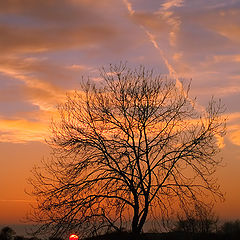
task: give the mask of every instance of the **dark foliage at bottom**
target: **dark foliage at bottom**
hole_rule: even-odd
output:
[[[112,232],[114,233],[110,233],[103,235],[90,238],[86,238],[85,240],[239,240],[240,238],[240,234],[233,233],[229,234],[223,233],[192,233],[178,232],[158,233],[147,233],[136,236],[134,236],[130,233],[126,232]]]

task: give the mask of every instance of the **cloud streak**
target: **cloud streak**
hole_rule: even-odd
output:
[[[0,49],[3,54],[10,53],[14,54],[25,53],[34,53],[67,49],[70,49],[86,47],[90,47],[105,41],[109,41],[112,37],[116,36],[116,32],[113,28],[99,24],[97,24],[90,26],[79,26],[73,27],[69,26],[53,27],[38,28],[32,27],[19,28],[6,25],[1,25],[0,28]]]
[[[167,10],[173,7],[182,7],[184,2],[184,0],[166,0],[168,1],[164,1],[166,2],[162,4],[162,8],[165,10]]]
[[[28,121],[24,119],[0,119],[0,142],[25,143],[23,142],[34,141],[44,142],[48,135],[48,124],[39,122]]]
[[[0,203],[1,202],[5,203],[3,202],[10,203],[34,203],[36,202],[31,200],[17,199],[12,199],[8,200],[0,199]]]

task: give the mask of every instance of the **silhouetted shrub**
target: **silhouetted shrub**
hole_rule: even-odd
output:
[[[200,204],[196,204],[193,209],[186,209],[184,210],[184,214],[180,215],[178,215],[178,219],[173,230],[174,231],[190,233],[207,233],[216,232],[217,228],[218,218],[213,211],[213,205],[208,206]]]
[[[16,236],[15,235],[14,240],[27,240],[29,239],[22,236]]]
[[[15,234],[15,231],[11,228],[7,226],[3,228],[2,227],[0,234],[0,240],[12,240]]]
[[[235,239],[238,240],[240,239],[240,220],[237,220],[233,221],[228,221],[223,224],[220,230],[220,231],[224,237],[224,239],[235,240]]]

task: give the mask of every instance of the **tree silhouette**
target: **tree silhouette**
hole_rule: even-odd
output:
[[[215,232],[217,231],[218,217],[214,214],[213,209],[213,205],[204,205],[197,203],[193,208],[189,208],[184,210],[184,214],[180,215],[178,215],[178,219],[173,230],[174,231],[189,233],[210,233]]]
[[[225,121],[221,116],[223,109],[221,103],[212,99],[205,111],[201,109],[188,97],[189,85],[181,87],[175,85],[175,81],[147,70],[143,67],[133,70],[129,69],[126,65],[122,64],[116,66],[110,65],[109,69],[102,69],[100,73],[102,80],[101,84],[95,84],[90,81],[81,85],[81,89],[73,94],[68,96],[66,102],[58,107],[60,121],[53,121],[51,128],[51,137],[48,142],[54,151],[52,159],[44,161],[44,167],[36,167],[33,171],[33,177],[30,181],[33,187],[32,195],[36,197],[37,204],[30,215],[30,219],[42,224],[39,231],[50,229],[53,233],[61,235],[74,229],[82,234],[98,234],[106,231],[128,229],[136,236],[142,231],[146,220],[169,212],[171,208],[202,200],[202,195],[207,191],[214,195],[221,196],[218,186],[213,178],[213,174],[222,160],[214,157],[219,150],[218,139],[225,134]]]
[[[7,226],[5,228],[4,226],[1,230],[0,235],[0,240],[12,240],[14,235],[15,235],[15,231],[11,228]]]
[[[240,220],[236,220],[234,221],[228,221],[224,223],[221,227],[220,232],[224,234],[226,237],[226,239],[239,239],[240,237]]]

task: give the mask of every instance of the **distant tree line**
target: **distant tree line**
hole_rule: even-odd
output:
[[[196,217],[186,218],[184,219],[179,217],[175,224],[175,228],[174,228],[168,232],[162,233],[142,233],[140,240],[203,240],[240,240],[240,220],[231,221],[227,221],[220,225],[218,219],[214,215],[210,215],[210,218],[206,219],[205,218],[205,222]],[[2,228],[0,232],[0,240],[44,240],[47,238],[43,239],[34,237],[30,237],[18,236],[12,228],[7,226]],[[126,232],[114,232],[108,233],[104,235],[90,238],[85,238],[85,240],[127,240],[131,239],[131,233]],[[47,240],[69,240],[65,239],[56,237],[48,237]],[[78,240],[82,240],[81,238]]]
[[[33,236],[27,237],[19,235],[16,235],[16,233],[11,227],[7,226],[5,227],[3,227],[0,232],[0,240],[41,240],[43,239],[39,238]],[[64,240],[61,238],[56,238],[48,237],[48,240]]]

